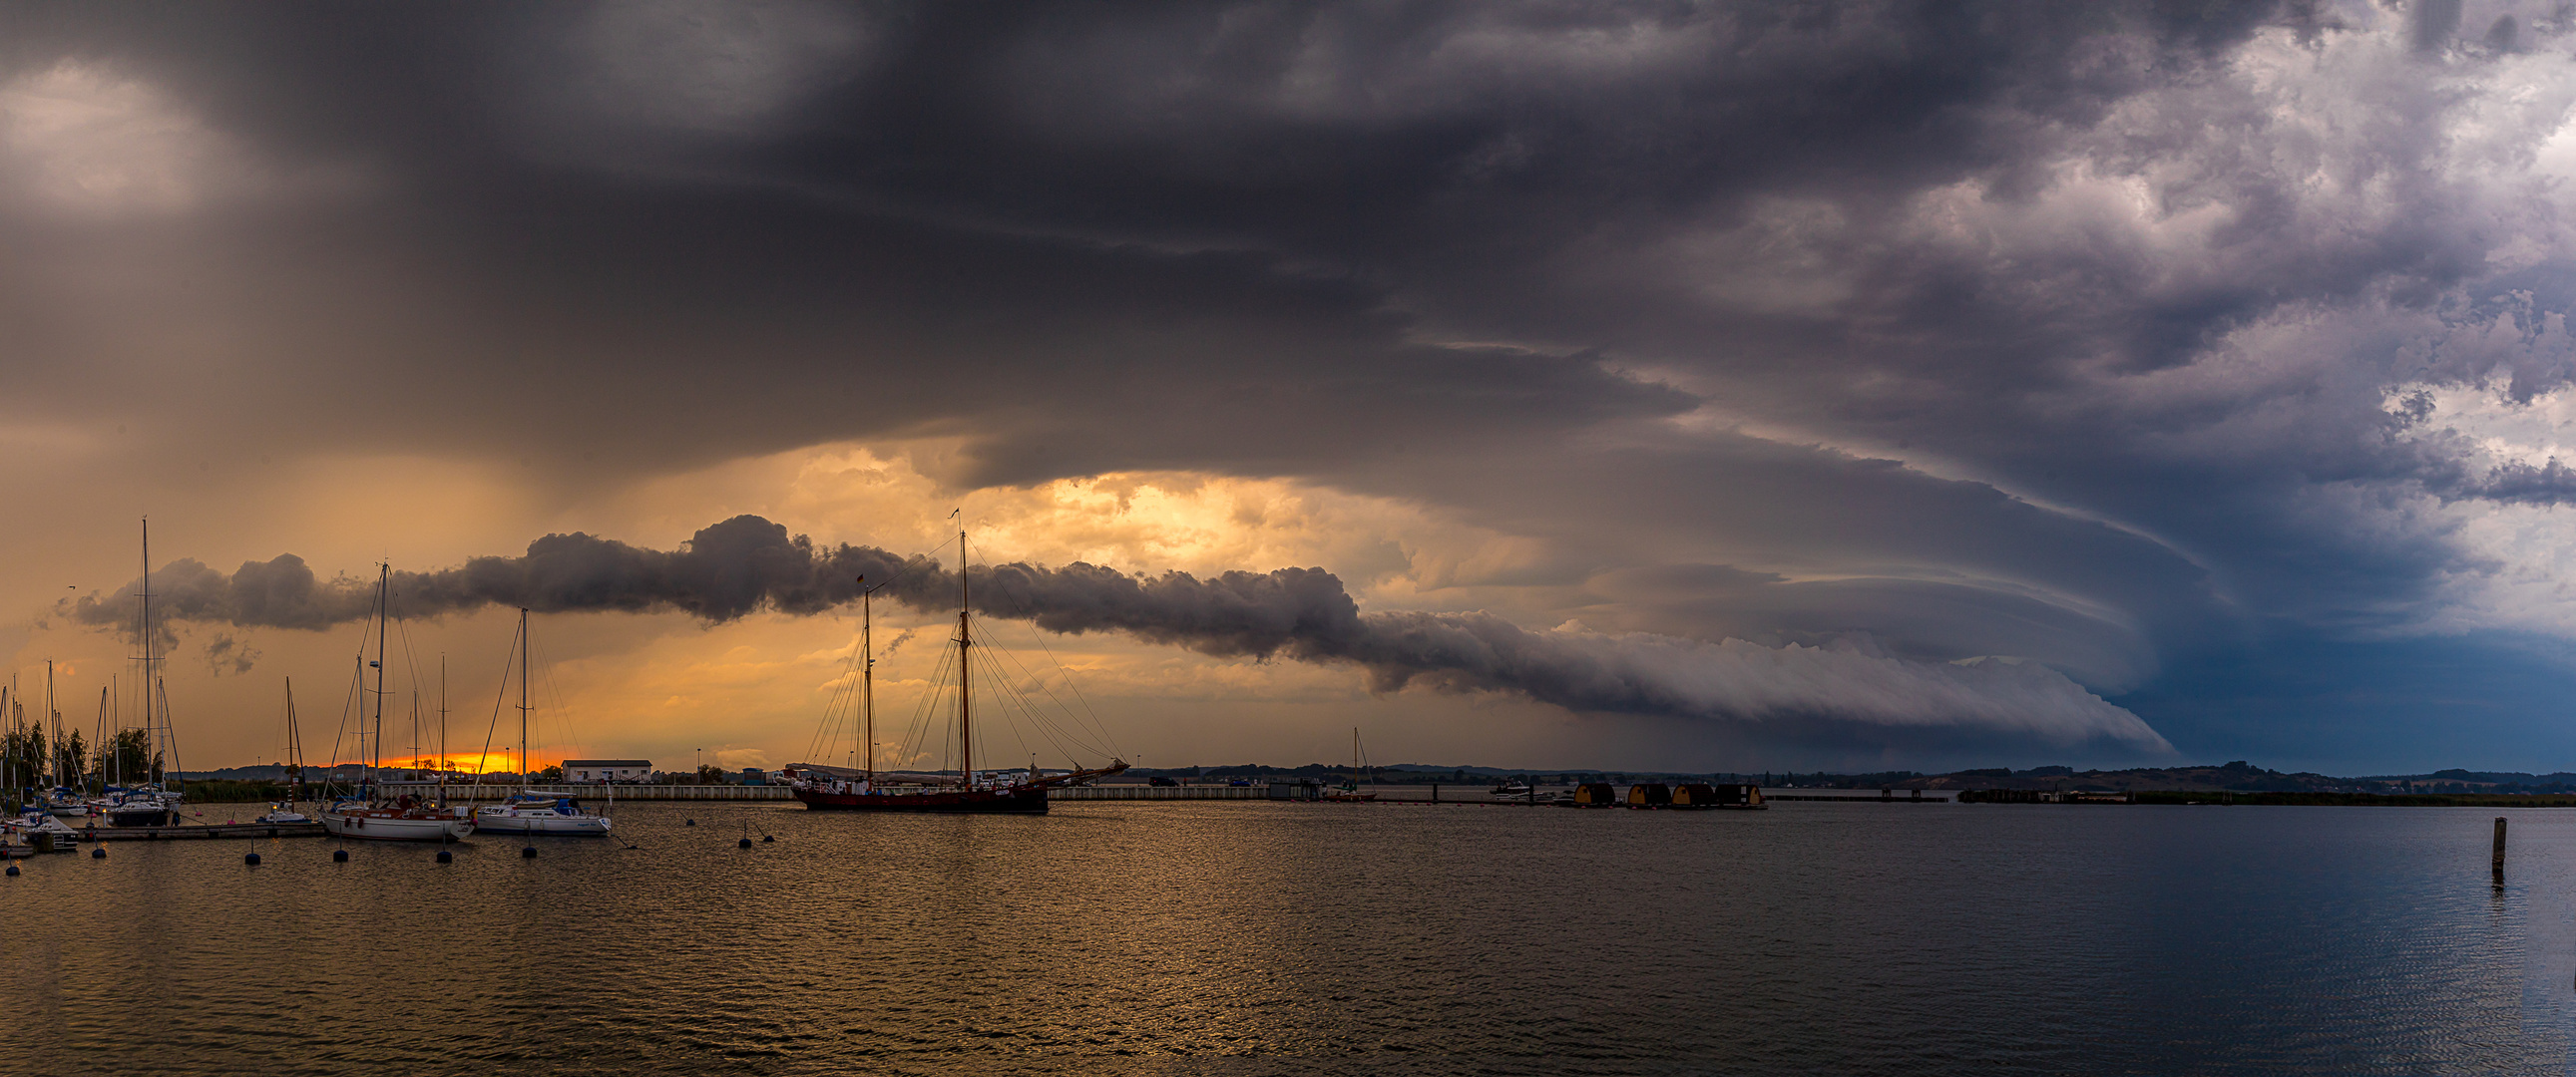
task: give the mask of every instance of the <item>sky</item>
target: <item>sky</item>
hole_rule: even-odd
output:
[[[84,730],[136,707],[133,602],[149,520],[172,719],[191,769],[277,759],[290,677],[308,756],[347,758],[352,675],[378,565],[397,578],[396,705],[433,741],[443,683],[449,746],[501,743],[516,609],[530,607],[541,685],[539,752],[769,767],[809,757],[848,677],[857,576],[876,569],[881,716],[910,721],[949,629],[961,521],[990,638],[1027,660],[1023,689],[1078,695],[1091,742],[997,727],[987,763],[1293,764],[1345,759],[1356,727],[1373,762],[1732,771],[2223,762],[2343,772],[2576,768],[2576,536],[2567,525],[2576,435],[2576,21],[2556,3],[1595,3],[807,4],[644,1],[609,4],[12,3],[0,11],[0,645],[34,714],[52,661],[58,710]],[[928,765],[929,742],[885,735],[882,757]]]

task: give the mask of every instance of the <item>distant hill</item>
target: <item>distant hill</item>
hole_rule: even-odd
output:
[[[2421,774],[2354,777],[2270,770],[2242,760],[2221,764],[2081,770],[2066,766],[1973,769],[1930,775],[1912,771],[1861,773],[1809,772],[1668,772],[1508,768],[1407,763],[1370,767],[1377,780],[1402,782],[1483,781],[1507,777],[1534,777],[1547,781],[1709,781],[1762,783],[1773,787],[1956,790],[1976,789],[2137,791],[2141,790],[2406,794],[2457,794],[2576,793],[2576,772],[2530,773],[2447,769]],[[1135,776],[1186,778],[1322,778],[1349,773],[1348,764],[1312,763],[1292,768],[1253,764],[1130,770]]]
[[[2285,773],[2238,761],[2217,765],[2077,771],[2063,766],[2011,770],[2004,768],[1963,771],[1927,777],[1899,787],[1952,790],[1967,789],[2167,790],[2190,791],[2497,794],[2502,793],[2576,793],[2576,773],[2475,772],[2453,769],[2422,774],[2344,777],[2308,772]]]

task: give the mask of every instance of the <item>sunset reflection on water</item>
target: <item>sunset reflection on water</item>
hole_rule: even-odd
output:
[[[2576,817],[2519,820],[2508,885],[2487,886],[2481,815],[2400,809],[2199,809],[1785,804],[1762,814],[1248,803],[1070,803],[1041,818],[829,815],[779,805],[622,803],[614,838],[546,840],[524,861],[515,840],[478,838],[442,867],[429,847],[352,843],[342,865],[320,839],[111,844],[109,858],[39,857],[0,889],[8,948],[0,999],[22,1028],[6,1073],[478,1073],[527,1064],[551,1073],[744,1073],[1169,1071],[1478,1073],[1855,1072],[2317,1073],[2547,1070],[2568,1043],[2566,879]]]

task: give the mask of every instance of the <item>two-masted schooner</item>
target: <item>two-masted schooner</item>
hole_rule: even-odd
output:
[[[874,591],[859,577],[862,605],[860,705],[865,719],[861,739],[863,767],[836,775],[834,769],[805,764],[792,783],[793,795],[810,809],[960,813],[1046,813],[1049,789],[1124,772],[1129,765],[1115,758],[1105,767],[1042,775],[1036,767],[981,774],[975,769],[971,655],[975,646],[967,570],[966,532],[959,531],[959,609],[954,645],[956,649],[955,725],[960,751],[960,767],[955,775],[911,773],[881,777],[875,766],[872,625],[870,602]]]

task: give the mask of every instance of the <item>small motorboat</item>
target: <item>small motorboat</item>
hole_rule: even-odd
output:
[[[294,809],[291,803],[271,804],[271,811],[255,818],[252,822],[272,825],[309,823],[314,821],[311,817]]]
[[[48,846],[55,852],[71,852],[80,837],[80,833],[43,809],[30,807],[20,817],[0,823],[0,830],[5,830],[13,839],[26,842],[41,851]]]

